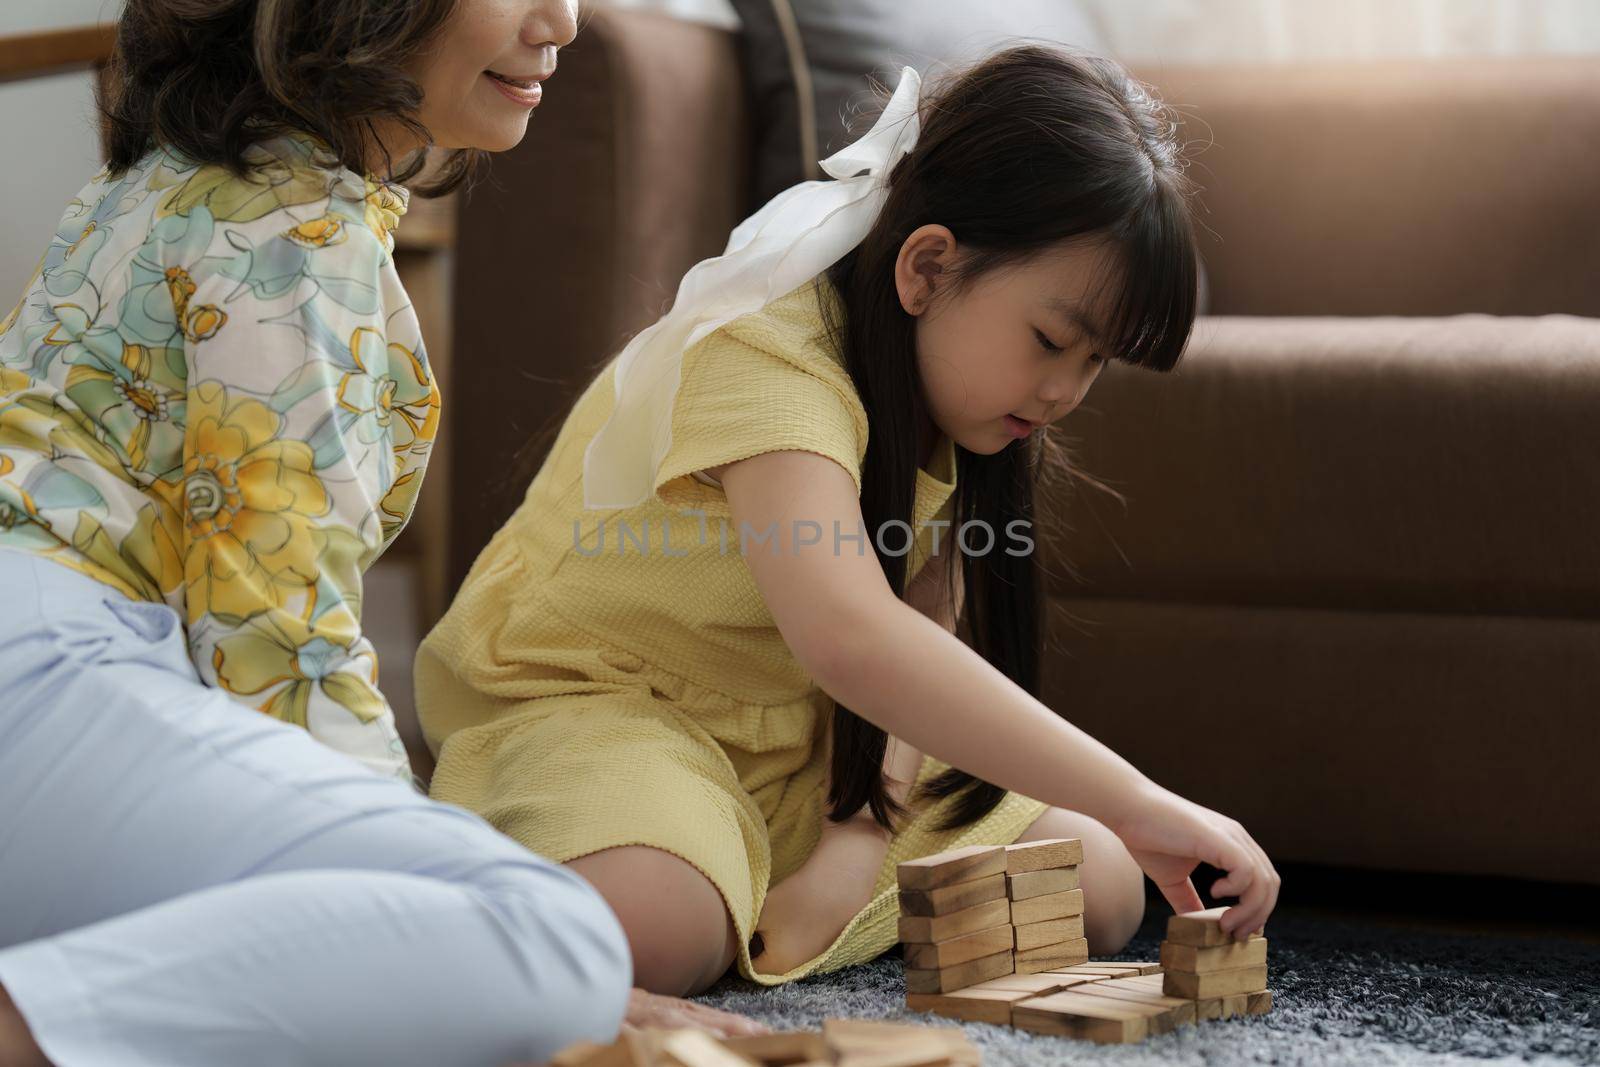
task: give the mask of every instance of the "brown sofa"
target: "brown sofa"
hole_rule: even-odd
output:
[[[1492,60],[1424,64],[1135,70],[1192,117],[1187,133],[1210,143],[1197,158],[1212,304],[1178,373],[1165,377],[1114,366],[1065,426],[1089,472],[1119,489],[1126,502],[1081,490],[1044,546],[1052,572],[1045,700],[1174,789],[1240,818],[1278,861],[1600,882],[1600,441],[1600,67],[1585,59]],[[629,335],[659,314],[689,264],[720,251],[729,229],[749,210],[749,127],[735,38],[726,30],[604,8],[591,12],[520,147],[502,157],[462,211],[451,418],[454,581],[517,501],[543,449],[535,439]]]

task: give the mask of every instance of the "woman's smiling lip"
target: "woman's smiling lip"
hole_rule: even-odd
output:
[[[484,75],[494,87],[514,103],[530,109],[536,107],[542,99],[542,81],[549,77],[548,73],[526,78],[513,78],[507,75],[500,75],[495,72],[485,71]]]

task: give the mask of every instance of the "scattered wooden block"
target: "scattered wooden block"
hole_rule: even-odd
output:
[[[685,1067],[756,1067],[755,1062],[729,1049],[705,1031],[696,1029],[682,1029],[674,1032],[662,1042],[661,1049],[667,1062]]]
[[[1115,1044],[1141,1041],[1149,1032],[1149,1015],[1137,1009],[1072,991],[1065,991],[1017,1003],[1013,1007],[1013,1026],[1031,1031]]]
[[[1267,963],[1268,940],[1263,937],[1253,937],[1248,940],[1202,948],[1197,946],[1167,941],[1162,944],[1160,954],[1162,966],[1169,970],[1201,973]]]
[[[1003,951],[949,967],[937,969],[924,969],[906,968],[904,973],[908,993],[943,993],[950,992],[1009,974],[1014,972],[1014,952],[1008,948]]]
[[[1270,989],[1247,994],[1247,1001],[1246,1012],[1253,1015],[1260,1014],[1266,1014],[1270,1012],[1273,998]]]
[[[1046,971],[1056,971],[1087,960],[1088,948],[1086,939],[1079,938],[1066,942],[1033,948],[1015,953],[1015,968],[1018,974],[1031,974]]]
[[[1198,974],[1169,970],[1163,973],[1163,991],[1168,995],[1200,1000],[1257,992],[1265,989],[1267,982],[1267,966],[1261,965]]]
[[[1225,906],[1196,912],[1177,914],[1169,917],[1165,941],[1199,947],[1207,947],[1223,945],[1235,940],[1221,930],[1220,917],[1229,909]],[[1252,933],[1252,939],[1263,935]]]
[[[929,943],[940,942],[998,926],[1008,926],[1010,921],[1010,902],[1002,896],[978,905],[937,916],[901,915],[899,919],[899,938],[901,942]]]
[[[1036,996],[1034,992],[1022,990],[982,989],[973,986],[949,994],[907,994],[907,1006],[910,1010],[928,1012],[964,1021],[1009,1025],[1011,1021],[1011,1010],[1014,1003]]]
[[[1083,891],[1078,889],[1021,900],[1011,900],[1010,905],[1011,921],[1014,926],[1020,926],[1083,914]]]
[[[982,878],[927,890],[902,890],[899,894],[900,909],[908,915],[930,917],[951,914],[1005,896],[1005,874],[996,874]]]
[[[1012,948],[1014,939],[1012,928],[1006,925],[935,943],[908,943],[904,945],[904,961],[908,968],[934,970],[950,967]]]
[[[1007,876],[1007,896],[1013,900],[1021,900],[1080,888],[1079,870],[1076,866],[1042,870]]]
[[[824,1036],[828,1046],[838,1055],[836,1067],[915,1067],[921,1064],[947,1063],[967,1067],[979,1067],[981,1056],[959,1027],[927,1026],[877,1020],[831,1019],[824,1022]]]
[[[1078,865],[1082,863],[1083,852],[1081,839],[1051,839],[1015,844],[1005,847],[1007,875],[1014,875],[1047,869]]]
[[[734,1052],[770,1067],[790,1067],[797,1064],[831,1060],[831,1055],[823,1035],[814,1031],[790,1031],[723,1039],[723,1043]]]
[[[1019,950],[1030,949],[1084,937],[1083,917],[1079,915],[1010,927],[1014,932],[1014,947]]]
[[[935,855],[899,863],[897,867],[898,888],[914,890],[927,890],[974,880],[991,875],[1005,873],[1007,864],[1006,853],[1004,847],[979,845],[956,849]]]

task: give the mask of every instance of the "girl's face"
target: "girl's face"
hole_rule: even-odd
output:
[[[1111,356],[1100,344],[1105,316],[1095,301],[1107,262],[1100,245],[1074,242],[1012,266],[986,272],[956,294],[949,291],[947,271],[962,255],[950,230],[930,223],[913,232],[904,242],[896,263],[896,283],[903,309],[918,319],[915,328],[918,368],[934,426],[970,452],[992,454],[1076,409]]]
[[[577,0],[458,0],[457,6],[413,74],[425,93],[418,117],[440,147],[504,151],[518,144],[526,132],[527,122],[543,91],[540,83],[556,70],[557,49],[570,43],[576,35]]]

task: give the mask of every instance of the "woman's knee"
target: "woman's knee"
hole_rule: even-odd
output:
[[[536,857],[536,863],[508,868],[497,864],[471,882],[476,890],[492,902],[500,918],[509,928],[522,959],[520,971],[532,988],[507,989],[514,1006],[512,1017],[528,1027],[537,1042],[540,1062],[577,1040],[613,1041],[622,1021],[633,980],[631,957],[625,930],[603,896],[573,871]]]
[[[631,948],[634,984],[653,993],[676,996],[695,994],[715,983],[733,962],[737,952],[737,934],[722,896],[713,883],[692,864],[664,850],[645,846],[626,846],[602,850],[568,862],[569,866],[596,887],[618,917]]]
[[[1051,807],[1034,822],[1018,841],[1058,838],[1079,838],[1083,843],[1084,856],[1080,871],[1084,900],[1085,933],[1090,954],[1099,956],[1117,953],[1128,943],[1142,922],[1145,909],[1144,874],[1120,839],[1102,823],[1082,813]]]

